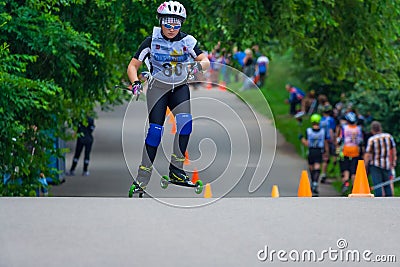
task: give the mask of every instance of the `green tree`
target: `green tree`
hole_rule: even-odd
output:
[[[161,1],[107,0],[88,1],[84,0],[37,0],[21,1],[12,0],[0,3],[0,23],[1,59],[0,76],[1,156],[0,174],[9,173],[31,179],[40,171],[50,173],[48,166],[50,156],[59,156],[60,152],[54,149],[52,143],[56,137],[67,138],[64,127],[72,127],[74,122],[81,121],[99,105],[106,107],[121,103],[126,96],[112,88],[126,78],[126,66],[144,38],[151,34],[153,26],[157,25],[156,10]],[[376,118],[382,118],[386,127],[390,123],[385,117],[398,121],[399,62],[398,58],[400,3],[395,0],[374,1],[370,0],[319,1],[305,0],[258,1],[232,0],[219,1],[209,0],[181,0],[187,9],[188,17],[182,29],[199,38],[202,49],[211,50],[219,40],[228,50],[237,45],[241,50],[258,43],[265,53],[285,53],[290,50],[296,66],[297,76],[313,89],[322,88],[332,99],[341,92],[352,93],[350,97],[359,103],[361,110],[371,110]],[[373,95],[386,103],[378,107]],[[34,145],[35,157],[30,156]]]
[[[72,126],[74,121],[81,121],[99,103],[115,102],[121,99],[120,95],[107,89],[101,72],[96,73],[97,66],[104,66],[110,70],[110,63],[106,62],[104,52],[100,50],[101,45],[92,39],[91,34],[83,31],[79,32],[72,27],[70,22],[60,19],[60,11],[67,6],[72,5],[82,6],[83,1],[28,1],[23,3],[19,1],[0,2],[1,57],[0,80],[1,152],[1,158],[0,170],[1,176],[10,174],[12,179],[22,178],[25,184],[32,184],[31,188],[38,187],[35,183],[41,171],[48,176],[54,176],[55,172],[49,166],[51,156],[58,157],[62,151],[54,150],[54,141],[56,137],[68,138],[65,134],[65,126]],[[24,190],[4,188],[2,194],[28,195],[31,190],[25,186]],[[103,3],[98,1],[99,6]]]

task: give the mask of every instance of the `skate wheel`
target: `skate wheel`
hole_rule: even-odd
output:
[[[139,193],[138,197],[141,198],[143,198],[144,194],[145,193]]]
[[[166,189],[168,187],[169,183],[169,177],[167,176],[162,176],[162,177],[160,181],[161,188]]]
[[[197,180],[199,181],[196,181],[195,185],[196,185],[195,189],[195,193],[198,194],[200,194],[203,190],[203,184],[201,180]]]
[[[131,185],[129,192],[129,198],[132,198],[133,197],[133,193],[136,187],[135,185]]]

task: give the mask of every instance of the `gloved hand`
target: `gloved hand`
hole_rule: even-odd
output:
[[[190,74],[195,74],[202,71],[202,65],[198,62],[196,61],[192,66],[190,70]]]
[[[301,134],[300,135],[299,133],[298,138],[300,141],[303,137],[303,135]]]
[[[132,84],[132,92],[134,95],[138,95],[142,92],[143,88],[141,83],[138,79],[136,82],[135,80]]]

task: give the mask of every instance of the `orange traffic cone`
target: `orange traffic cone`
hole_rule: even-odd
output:
[[[193,183],[195,184],[199,179],[198,171],[196,167],[193,172],[192,179],[191,178],[192,183]]]
[[[184,165],[189,165],[190,163],[188,151],[186,151],[185,154],[185,158]]]
[[[358,160],[358,163],[354,182],[352,192],[349,196],[350,197],[374,197],[374,195],[370,193],[370,188],[364,162],[364,160]]]
[[[272,198],[278,198],[279,196],[279,192],[278,187],[277,185],[273,185],[271,195]]]
[[[204,198],[212,198],[212,196],[211,185],[208,183],[205,185]]]
[[[171,112],[168,106],[167,107],[166,112],[166,116],[170,116]]]
[[[302,171],[302,172],[300,181],[298,189],[298,197],[312,197],[312,194],[309,180],[307,171],[305,170]]]
[[[172,116],[169,117],[172,118],[172,123],[171,134],[176,134],[177,128],[176,130],[176,125],[175,118]]]

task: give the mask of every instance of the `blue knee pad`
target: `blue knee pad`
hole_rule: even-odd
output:
[[[161,139],[163,132],[163,126],[157,124],[151,123],[150,124],[147,135],[145,141],[146,144],[153,147],[158,147],[161,141]]]
[[[180,113],[176,115],[177,133],[181,135],[189,135],[192,131],[192,115],[187,113]]]

